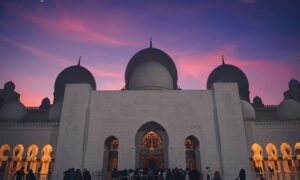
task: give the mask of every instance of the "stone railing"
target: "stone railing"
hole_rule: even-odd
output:
[[[29,112],[49,112],[49,110],[42,110],[38,108],[40,107],[26,107],[26,111]]]
[[[49,121],[41,122],[43,121],[35,122],[18,121],[0,121],[0,127],[57,127],[59,126],[59,122],[57,121]]]
[[[257,126],[284,126],[299,125],[300,127],[300,118],[295,118],[297,119],[282,119],[266,120],[262,120],[250,119],[246,119],[244,120],[246,125]]]
[[[278,106],[279,105],[264,105],[264,107],[255,107],[255,111],[276,111]]]

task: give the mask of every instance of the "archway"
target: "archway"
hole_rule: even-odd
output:
[[[296,170],[294,161],[292,155],[292,149],[290,145],[286,143],[282,143],[280,147],[281,153],[282,153],[283,167],[284,171],[287,172],[295,171]]]
[[[42,150],[41,167],[41,169],[40,174],[45,175],[49,174],[50,164],[52,160],[52,155],[53,149],[51,145],[49,144],[48,144],[44,146]]]
[[[194,136],[190,136],[185,139],[186,157],[186,168],[187,168],[191,170],[196,169],[201,169],[200,164],[200,156],[199,147],[199,143],[198,139]]]
[[[12,173],[13,175],[14,172],[19,170],[20,168],[21,170],[23,157],[24,150],[24,146],[21,144],[16,144],[18,145],[14,146],[13,150],[13,154],[12,159],[10,173]]]
[[[271,143],[268,143],[266,147],[266,151],[268,155],[268,166],[271,171],[271,169],[274,170],[276,172],[280,172],[281,170],[280,163],[278,157],[278,151],[275,145]]]
[[[254,167],[256,172],[260,172],[262,173],[264,172],[263,159],[263,149],[259,144],[255,143],[256,144],[253,144],[251,148],[253,155]]]
[[[104,152],[104,156],[103,167],[104,172],[109,171],[117,170],[118,168],[118,151],[119,141],[116,137],[112,136],[111,136],[107,138],[104,143],[105,148]]]
[[[295,144],[296,157],[297,159],[298,165],[298,169],[300,172],[300,142],[299,142]]]
[[[38,150],[38,146],[36,144],[32,144],[32,145],[28,147],[27,152],[27,157],[25,166],[25,170],[27,173],[30,169],[34,172],[32,173],[36,173],[37,165],[37,160]]]
[[[136,148],[136,167],[139,168],[143,168],[160,169],[168,167],[168,138],[167,133],[163,127],[162,126],[155,122],[149,122],[141,126],[137,132],[135,140]]]
[[[5,172],[6,169],[8,164],[8,157],[10,149],[10,146],[7,144],[5,144],[1,146],[0,151],[0,172]]]

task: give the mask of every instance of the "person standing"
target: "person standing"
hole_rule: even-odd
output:
[[[207,180],[210,180],[210,167],[207,166],[206,168]]]
[[[36,178],[32,171],[32,169],[30,169],[26,176],[26,180],[36,180]]]
[[[25,175],[24,171],[24,167],[23,166],[20,170],[16,171],[16,173],[14,175],[13,180],[15,177],[15,180],[24,180]]]
[[[242,180],[246,180],[246,173],[244,169],[241,169],[239,173],[239,179]]]

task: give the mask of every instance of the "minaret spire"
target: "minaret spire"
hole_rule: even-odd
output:
[[[80,66],[81,57],[80,55],[78,62],[78,66]]]
[[[150,48],[152,48],[152,37],[150,37]]]
[[[225,64],[224,55],[222,55],[222,64],[224,65]]]

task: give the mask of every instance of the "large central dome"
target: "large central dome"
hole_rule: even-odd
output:
[[[129,62],[126,68],[125,75],[125,80],[126,84],[125,89],[129,90],[146,89],[177,89],[177,70],[175,65],[172,59],[166,53],[161,50],[156,48],[152,48],[152,45],[150,45],[150,48],[143,49],[134,55]]]

